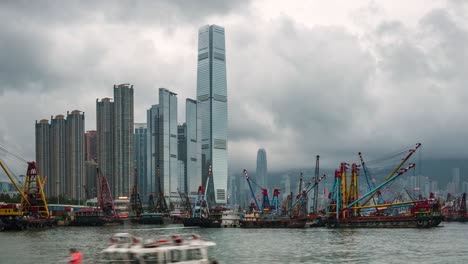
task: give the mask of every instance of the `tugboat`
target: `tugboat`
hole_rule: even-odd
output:
[[[214,242],[202,240],[199,236],[193,235],[189,238],[185,238],[175,235],[165,238],[154,240],[146,240],[144,241],[140,238],[134,237],[127,233],[119,233],[112,236],[111,240],[112,244],[101,252],[96,259],[96,263],[139,263],[143,264],[148,263],[168,263],[177,262],[183,264],[199,264],[218,263],[214,260],[210,260],[208,253],[208,247],[215,246]]]
[[[468,222],[468,214],[466,208],[466,194],[465,192],[460,196],[456,197],[453,201],[450,201],[450,194],[447,195],[446,204],[443,206],[442,211],[444,218],[444,220],[449,222],[453,221],[460,222]]]
[[[348,187],[347,174],[347,163],[341,163],[340,170],[336,170],[333,188],[330,197],[330,203],[327,209],[327,227],[334,228],[344,227],[348,228],[361,227],[412,227],[425,228],[438,226],[443,218],[441,214],[441,207],[438,201],[431,196],[429,199],[424,199],[405,201],[385,202],[380,191],[384,187],[406,172],[415,167],[415,164],[411,163],[407,168],[401,168],[404,164],[421,145],[419,142],[414,148],[399,152],[407,155],[402,159],[395,155],[390,157],[397,159],[399,163],[396,168],[391,171],[384,182],[375,187],[371,183],[369,178],[367,166],[364,162],[360,152],[361,163],[370,191],[361,196],[358,192],[358,167],[356,163],[352,164],[351,180]],[[389,162],[384,159],[378,159],[379,162]],[[375,204],[368,204],[372,199]],[[373,199],[376,194],[378,199]]]

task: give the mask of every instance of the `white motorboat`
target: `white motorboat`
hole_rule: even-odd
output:
[[[140,238],[134,237],[127,233],[118,233],[111,237],[112,244],[107,248],[100,252],[97,259],[97,263],[136,263],[140,264],[155,263],[171,263],[175,262],[183,264],[212,264],[218,261],[208,258],[208,247],[217,245],[214,242],[202,240],[199,236],[195,235],[188,239],[175,235],[165,238],[154,240],[146,240],[144,241]]]

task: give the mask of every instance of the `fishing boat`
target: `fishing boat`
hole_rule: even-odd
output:
[[[387,156],[399,163],[387,176],[383,182],[375,187],[370,176],[369,168],[363,160],[361,152],[359,155],[361,162],[361,166],[365,177],[360,178],[366,180],[369,191],[362,195],[359,194],[358,171],[358,166],[356,163],[352,164],[350,180],[347,179],[347,175],[348,163],[341,163],[340,169],[335,171],[335,175],[333,187],[329,197],[330,202],[327,208],[326,226],[332,228],[338,228],[343,227],[347,228],[362,227],[409,227],[426,228],[438,226],[443,218],[441,211],[441,205],[432,195],[426,199],[414,199],[408,194],[410,199],[406,201],[402,199],[402,195],[397,199],[384,198],[382,191],[384,187],[388,189],[389,184],[405,173],[416,167],[414,163],[410,163],[407,167],[402,167],[422,144],[418,143],[415,147],[397,152],[397,154]],[[387,168],[389,162],[382,158],[377,161],[384,164]],[[371,171],[377,171],[373,167]],[[379,163],[373,162],[374,165]]]
[[[149,263],[168,263],[177,262],[183,264],[192,264],[201,263],[205,264],[212,263],[218,263],[214,260],[210,260],[208,252],[208,247],[215,246],[214,242],[202,240],[199,236],[193,235],[189,238],[185,238],[175,235],[165,238],[151,240],[153,239],[144,240],[140,238],[134,237],[127,233],[118,233],[111,237],[111,245],[100,252],[96,259],[96,263],[138,263],[142,264]]]

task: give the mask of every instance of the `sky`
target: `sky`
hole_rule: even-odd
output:
[[[85,111],[86,130],[96,129],[96,98],[113,97],[113,84],[130,83],[134,85],[135,122],[146,122],[146,109],[158,102],[158,88],[164,87],[179,95],[179,123],[185,122],[185,99],[196,97],[197,40],[199,27],[209,23],[225,27],[228,94],[229,143],[228,148],[230,169],[255,168],[258,148],[266,148],[269,170],[315,167],[315,155],[320,155],[323,166],[336,167],[341,161],[356,162],[359,150],[370,158],[421,143],[424,158],[468,158],[468,126],[466,111],[468,68],[468,4],[462,0],[315,1],[249,0],[227,1],[221,0],[199,1],[168,0],[164,1],[0,1],[0,144],[12,152],[28,160],[35,159],[35,121],[75,110]]]

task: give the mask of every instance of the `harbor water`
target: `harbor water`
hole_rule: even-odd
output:
[[[338,229],[316,228],[292,229],[249,229],[231,228],[209,229],[188,229],[178,225],[173,225],[161,227],[157,226],[132,225],[93,227],[57,227],[46,230],[33,230],[18,232],[0,232],[0,263],[66,263],[70,248],[76,248],[83,252],[86,263],[94,263],[93,259],[98,252],[108,246],[111,235],[118,232],[127,232],[143,238],[154,238],[174,234],[199,234],[204,239],[216,242],[217,246],[209,248],[210,255],[220,263],[410,263],[468,263],[468,223],[443,223],[439,227],[428,229]]]

